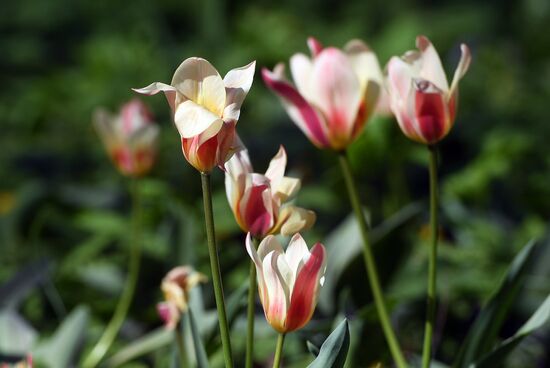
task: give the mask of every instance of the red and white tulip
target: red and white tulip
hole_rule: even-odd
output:
[[[196,271],[191,266],[178,266],[171,270],[162,280],[161,288],[164,294],[165,301],[157,304],[157,312],[165,324],[166,328],[171,329],[175,328],[180,319],[182,313],[186,313],[188,309],[189,291],[198,284],[208,281],[206,276]]]
[[[383,81],[382,73],[376,55],[361,40],[351,40],[342,51],[334,47],[324,48],[315,38],[309,38],[308,43],[311,53],[311,58],[301,53],[295,54],[290,60],[290,68],[295,86],[285,78],[284,64],[280,63],[271,71],[264,68],[262,74],[265,84],[279,96],[289,116],[304,133],[313,144],[320,148],[329,148],[335,150],[342,150],[352,143],[361,132],[371,113],[375,110]]]
[[[300,188],[301,183],[299,179],[284,176],[287,160],[286,153],[282,145],[278,152],[273,158],[265,174],[254,173],[250,161],[247,150],[242,150],[234,154],[232,158],[225,164],[225,181],[227,197],[236,220],[243,231],[251,233],[254,237],[262,238],[268,234],[279,233],[286,235],[290,235],[302,230],[309,229],[315,221],[316,217],[314,212],[285,203],[295,196]]]
[[[156,144],[159,131],[158,127],[154,122],[151,114],[143,102],[137,99],[135,99],[122,106],[119,114],[114,116],[103,109],[99,109],[95,112],[93,122],[95,127],[111,158],[121,173],[130,176],[140,176],[146,174],[151,168],[154,162],[156,154]]]
[[[310,321],[316,306],[318,295],[323,283],[326,266],[326,251],[322,243],[316,243],[310,250],[300,234],[294,234],[285,252],[273,234],[268,236],[260,243],[257,252],[252,242],[250,233],[246,240],[246,248],[256,267],[258,286],[261,301],[267,321],[276,330],[281,333],[293,331],[303,327]]]
[[[390,97],[390,106],[404,134],[411,139],[420,143],[431,145],[443,139],[449,132],[454,123],[458,104],[458,84],[460,80],[468,70],[471,60],[470,50],[465,44],[461,44],[461,57],[450,87],[438,54],[431,42],[425,36],[417,36],[416,44],[419,51],[409,51],[401,57],[391,57],[387,67],[387,86]]]
[[[170,85],[164,83],[156,82],[142,89],[134,89],[138,93],[153,95],[159,92],[164,92],[172,111],[174,120],[181,137],[182,149],[185,157],[190,164],[201,172],[209,172],[216,166],[222,166],[237,148],[238,141],[235,132],[235,126],[239,118],[241,106],[252,84],[255,68],[255,62],[229,71],[223,79],[215,68],[206,59],[191,57],[182,62],[175,72]]]

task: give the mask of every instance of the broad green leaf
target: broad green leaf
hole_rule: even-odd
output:
[[[344,366],[349,348],[350,340],[349,328],[347,319],[344,319],[328,337],[320,348],[318,356],[307,368],[341,368]]]
[[[169,344],[174,341],[174,332],[161,327],[141,337],[120,350],[105,362],[107,367],[118,367],[138,357],[155,351]]]
[[[489,353],[485,355],[478,361],[470,365],[469,368],[489,368],[502,366],[504,360],[523,339],[525,337],[537,329],[541,327],[550,321],[550,294],[526,323],[511,337],[505,340]]]
[[[189,309],[188,314],[193,341],[193,343],[197,365],[198,368],[208,368],[209,365],[207,356],[202,339],[198,326],[191,309]]]
[[[310,341],[306,341],[306,345],[309,352],[315,357],[317,357],[318,356],[320,351],[319,347],[318,347],[311,342]]]
[[[38,339],[38,334],[34,328],[13,309],[0,310],[0,352],[5,354],[20,355],[24,355],[30,351],[34,343]]]
[[[87,307],[79,306],[70,313],[64,320],[53,335],[45,341],[37,345],[32,354],[35,359],[48,367],[55,368],[71,366],[71,362],[74,360],[86,334],[89,316],[89,311]]]
[[[45,259],[33,262],[26,265],[9,280],[0,287],[0,309],[9,307],[13,308],[17,308],[21,302],[32,289],[36,287],[48,277],[50,266],[50,262]]]
[[[503,280],[496,292],[490,299],[487,304],[482,310],[474,323],[470,329],[453,366],[457,368],[464,368],[474,361],[480,358],[494,346],[499,331],[504,321],[511,306],[517,295],[525,277],[530,261],[533,256],[536,242],[531,240],[514,259]]]

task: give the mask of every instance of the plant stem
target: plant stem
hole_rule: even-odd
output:
[[[225,363],[226,368],[233,368],[233,364],[229,330],[226,313],[221,275],[218,256],[218,251],[216,243],[214,222],[212,206],[212,198],[210,178],[210,173],[201,172],[201,177],[205,218],[206,231],[212,278],[219,321],[220,331]]]
[[[422,362],[422,368],[429,368],[432,353],[432,338],[434,327],[436,308],[436,268],[437,254],[438,232],[438,191],[437,168],[437,151],[436,146],[428,146],[430,154],[429,164],[430,186],[430,215],[431,241],[429,257],[428,283],[427,302],[427,310],[425,328]]]
[[[250,260],[249,279],[248,301],[247,310],[247,329],[246,352],[245,368],[252,368],[253,366],[254,333],[255,305],[256,287],[257,289],[256,280],[256,270],[254,262]],[[258,244],[258,239],[254,236],[253,241],[254,246],[257,250]]]
[[[184,315],[182,315],[181,320],[178,326],[174,329],[176,341],[179,352],[179,358],[181,368],[186,368],[190,367],[189,360],[185,346],[184,342],[185,320]]]
[[[98,365],[108,351],[116,337],[127,315],[135,290],[139,273],[140,264],[141,248],[139,241],[140,237],[139,233],[140,227],[141,207],[138,183],[138,179],[133,179],[130,185],[132,197],[132,216],[130,232],[130,251],[128,269],[128,274],[124,288],[113,315],[107,327],[99,340],[86,358],[83,364],[83,368],[92,368]]]
[[[273,364],[273,368],[279,368],[282,357],[283,347],[286,334],[284,333],[280,333],[278,337],[277,343],[274,360]]]
[[[345,181],[351,204],[358,222],[364,245],[363,252],[366,269],[376,308],[382,328],[392,356],[397,367],[401,368],[408,367],[390,322],[379,280],[374,258],[370,245],[368,235],[368,227],[362,207],[360,203],[358,192],[353,177],[346,150],[339,153],[339,161]]]

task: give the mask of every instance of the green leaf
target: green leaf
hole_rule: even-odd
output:
[[[193,344],[198,368],[209,368],[208,360],[204,345],[194,316],[190,308],[188,311],[188,317],[190,322],[190,326],[193,340]]]
[[[496,292],[489,300],[487,304],[482,310],[474,323],[470,329],[453,366],[457,368],[464,368],[474,361],[480,358],[494,346],[499,331],[506,317],[511,306],[517,295],[525,277],[531,259],[533,258],[536,242],[532,240],[518,254],[513,261],[504,278]]]
[[[348,352],[350,343],[350,339],[349,328],[347,319],[344,319],[328,337],[321,347],[317,357],[307,368],[341,368],[344,366]]]
[[[309,352],[315,357],[316,357],[319,355],[320,349],[316,345],[309,341],[306,341],[306,345]]]
[[[492,351],[484,356],[478,361],[470,365],[470,368],[489,368],[502,366],[504,360],[523,339],[525,337],[537,329],[541,327],[550,321],[550,294],[526,323],[511,337],[505,340]]]
[[[49,277],[50,263],[48,260],[43,259],[27,264],[9,280],[0,287],[0,309],[9,307],[13,308],[17,308],[24,298],[36,287],[45,281]]]
[[[38,334],[32,326],[13,309],[0,310],[0,352],[5,354],[22,355],[26,354],[31,348],[38,337]]]
[[[32,354],[35,359],[48,367],[54,368],[71,366],[72,360],[76,357],[78,349],[80,348],[86,334],[89,317],[89,311],[87,307],[80,306],[75,309],[65,318],[52,337],[41,343],[34,349]]]
[[[138,357],[155,351],[162,347],[166,346],[174,341],[174,332],[167,330],[163,326],[141,337],[120,350],[105,362],[107,367],[118,367]]]

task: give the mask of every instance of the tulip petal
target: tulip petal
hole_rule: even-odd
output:
[[[118,146],[121,142],[120,132],[116,130],[116,126],[113,122],[114,117],[109,114],[106,110],[99,108],[94,111],[93,118],[93,124],[97,132],[104,144],[107,150],[111,150]]]
[[[280,64],[273,73],[266,68],[262,69],[262,76],[266,85],[276,93],[280,98],[286,110],[290,117],[309,139],[318,147],[327,147],[329,143],[325,130],[326,124],[322,115],[315,110],[296,90],[294,87],[283,78],[283,68]]]
[[[236,217],[240,217],[238,209],[239,202],[244,193],[246,182],[246,175],[252,172],[252,168],[250,162],[247,150],[242,150],[235,153],[225,164],[225,185],[227,197],[230,205]]]
[[[288,236],[296,233],[300,231],[304,231],[310,229],[316,221],[316,215],[314,211],[309,210],[302,208],[294,206],[285,206],[280,214],[281,222],[279,226],[281,235]]]
[[[429,144],[435,143],[444,137],[448,132],[450,128],[450,124],[446,98],[444,92],[440,90],[433,84],[424,80],[415,80],[414,85],[415,85],[414,104],[415,118],[422,141]]]
[[[134,150],[140,148],[147,148],[154,149],[158,136],[160,132],[158,125],[152,125],[152,124],[143,127],[135,132],[129,137],[128,142],[129,146]]]
[[[261,242],[258,248],[258,249],[257,253],[259,258],[263,260],[266,256],[269,253],[273,251],[280,253],[284,253],[284,250],[282,246],[275,236],[271,235],[267,235]]]
[[[253,173],[247,177],[247,188],[240,203],[240,214],[247,229],[255,236],[264,236],[274,224],[273,209],[268,179],[259,174]]]
[[[458,65],[455,71],[451,86],[449,93],[449,98],[453,98],[457,92],[458,88],[458,84],[469,68],[471,61],[471,53],[467,45],[461,43],[461,57]],[[454,119],[454,113],[453,115],[453,121]]]
[[[265,177],[269,179],[272,188],[277,186],[283,177],[286,167],[287,161],[287,157],[286,152],[283,146],[281,145],[276,155],[271,160],[268,168],[265,173]]]
[[[287,201],[296,195],[299,190],[301,186],[301,180],[296,178],[287,177],[283,177],[276,186],[272,186],[273,199],[278,203],[283,203]]]
[[[371,80],[381,86],[383,83],[383,77],[380,65],[375,53],[361,40],[356,39],[348,42],[344,48],[345,51],[357,76],[358,76],[362,91],[365,91],[368,81]]]
[[[292,56],[289,63],[290,71],[294,82],[299,93],[308,101],[313,101],[315,94],[311,87],[313,87],[311,81],[313,69],[313,64],[310,58],[305,55],[301,53],[299,53]]]
[[[237,121],[239,118],[241,106],[252,85],[255,69],[256,62],[254,61],[245,66],[231,70],[226,75],[223,80],[226,91],[226,96],[225,107],[223,113],[223,117],[225,121]]]
[[[141,94],[150,95],[154,95],[160,92],[164,92],[166,98],[173,113],[175,110],[175,105],[177,90],[175,87],[159,82],[155,82],[145,87],[139,89],[131,88],[136,92]]]
[[[277,258],[281,255],[273,251],[266,255],[262,262],[265,285],[267,292],[267,306],[264,302],[264,312],[268,321],[273,328],[280,332],[286,331],[285,328],[285,323],[287,312],[288,299],[283,286],[282,277],[277,269]]]
[[[209,132],[208,139],[214,135],[222,128],[223,120],[202,106],[190,100],[188,100],[178,105],[174,117],[175,124],[182,138],[190,138],[202,133],[208,129]]]
[[[157,304],[157,312],[164,324],[166,329],[173,330],[177,325],[180,319],[180,312],[175,304],[171,302],[162,302]]]
[[[307,42],[307,44],[313,57],[315,57],[323,50],[323,46],[322,45],[316,38],[312,37],[308,37]]]
[[[314,100],[316,105],[321,109],[329,122],[328,127],[331,136],[335,142],[347,142],[352,132],[355,120],[359,107],[362,98],[359,79],[355,73],[349,59],[344,53],[337,49],[331,47],[323,50],[315,60],[312,77],[313,88],[316,96]]]
[[[311,250],[310,256],[306,259],[304,264],[298,274],[296,280],[290,300],[290,304],[286,318],[286,331],[292,331],[302,327],[309,321],[314,311],[317,301],[317,297],[320,284],[320,280],[324,274],[326,266],[326,252],[323,244],[317,243]]]
[[[183,61],[181,65],[175,71],[171,84],[174,87],[180,92],[185,99],[188,99],[207,109],[219,118],[221,118],[225,107],[226,99],[226,93],[224,83],[217,70],[205,59],[195,57],[191,57]],[[177,101],[180,103],[186,101]]]
[[[420,77],[433,83],[436,87],[445,92],[449,92],[449,88],[447,80],[440,58],[435,48],[427,37],[423,36],[418,36],[416,40],[417,48],[421,51],[422,57],[420,69]]]
[[[289,266],[293,273],[297,275],[304,263],[310,255],[310,252],[306,243],[302,236],[298,233],[295,233],[291,239],[289,243],[284,256]]]

